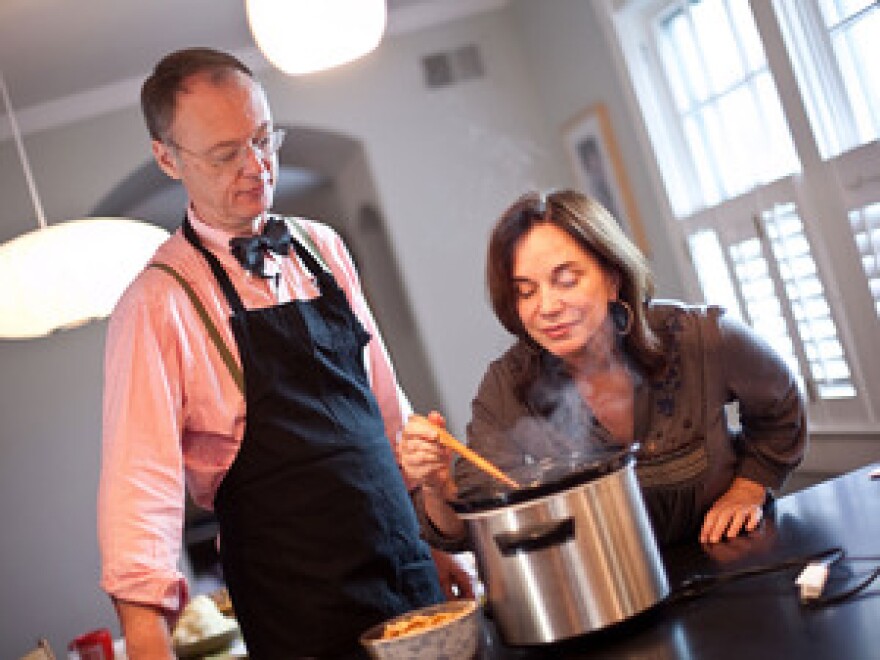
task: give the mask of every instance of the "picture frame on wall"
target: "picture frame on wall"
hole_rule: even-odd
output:
[[[618,220],[628,235],[646,256],[651,254],[643,226],[613,132],[608,111],[604,103],[598,103],[582,111],[563,125],[563,136],[570,163],[574,171],[577,185],[580,191],[596,199]]]

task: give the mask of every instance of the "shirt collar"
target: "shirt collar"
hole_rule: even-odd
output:
[[[193,229],[205,246],[213,252],[222,251],[229,251],[229,240],[237,235],[237,234],[207,224],[200,219],[192,204],[189,204],[187,211],[187,217]],[[270,215],[267,213],[253,219],[253,234],[259,233]]]

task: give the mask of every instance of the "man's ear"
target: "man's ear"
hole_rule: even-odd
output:
[[[178,168],[178,162],[171,150],[170,146],[163,142],[158,140],[152,140],[152,153],[160,169],[169,177],[178,180],[182,178]]]

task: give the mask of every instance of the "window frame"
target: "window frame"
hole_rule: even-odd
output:
[[[753,15],[801,167],[801,172],[761,185],[710,207],[694,205],[689,213],[672,207],[678,189],[688,190],[688,178],[694,179],[693,163],[682,140],[682,131],[652,131],[652,125],[668,126],[679,119],[667,85],[656,82],[664,77],[659,51],[651,36],[651,22],[677,0],[605,0],[605,27],[620,53],[617,60],[621,76],[631,82],[636,113],[644,117],[657,167],[657,180],[674,189],[667,194],[671,213],[664,218],[673,236],[680,236],[688,288],[702,296],[699,280],[687,245],[690,234],[703,228],[717,232],[726,253],[733,236],[758,236],[754,222],[743,219],[758,216],[771,200],[794,202],[810,246],[857,394],[853,399],[809,399],[811,422],[815,429],[862,431],[876,428],[880,406],[880,358],[876,346],[880,327],[869,285],[849,223],[849,210],[880,201],[880,141],[875,141],[825,160],[821,158],[773,2],[749,0]],[[791,336],[800,358],[802,374],[809,377],[809,366],[803,362],[803,343],[796,333]],[[784,312],[791,332],[793,320],[791,308]],[[741,305],[743,297],[735,277],[734,286]],[[774,276],[774,287],[779,291],[783,282]],[[764,237],[761,249],[771,250]]]

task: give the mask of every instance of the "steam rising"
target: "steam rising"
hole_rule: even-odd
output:
[[[595,422],[592,412],[584,400],[573,381],[567,380],[560,383],[552,383],[541,379],[533,386],[530,395],[536,409],[546,414],[521,418],[508,432],[508,441],[523,450],[526,464],[546,459],[565,458],[573,454],[587,453],[596,447],[593,437]]]
[[[600,460],[611,447],[618,448],[629,440],[616,438],[599,423],[584,394],[589,385],[581,385],[581,389],[569,369],[557,358],[550,357],[545,370],[531,385],[526,395],[528,406],[533,414],[519,419],[506,433],[507,443],[519,449],[523,458],[523,467],[513,471],[514,478],[524,485],[560,478]],[[626,382],[626,388],[617,390],[615,385],[596,385],[602,388],[596,405],[607,411],[622,405],[631,412],[633,408],[619,397],[629,396],[630,388],[641,381],[638,371],[632,368],[620,351],[615,351],[613,339],[596,352],[598,342],[594,342],[592,356],[580,366],[580,375],[598,376],[603,383]],[[602,337],[615,336],[611,333],[601,332]]]
[[[494,461],[510,476],[524,487],[551,482],[600,463],[604,464],[610,453],[615,454],[633,438],[617,438],[598,421],[587,400],[592,401],[600,412],[599,418],[618,424],[625,415],[634,413],[634,393],[641,380],[640,374],[618,347],[618,341],[609,316],[581,354],[576,374],[572,373],[571,359],[565,362],[557,356],[542,350],[534,364],[526,368],[528,375],[523,375],[523,389],[518,394],[528,412],[493,438],[486,438],[487,458]],[[460,493],[464,499],[501,493],[497,482],[480,474],[470,474],[459,481]]]

